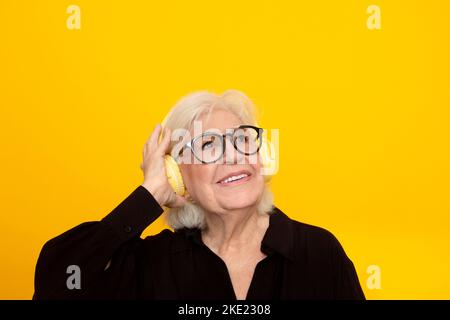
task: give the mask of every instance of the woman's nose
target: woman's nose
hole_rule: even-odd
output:
[[[230,139],[225,139],[224,144],[225,142],[225,151],[223,157],[223,163],[226,164],[233,164],[240,163],[241,160],[242,162],[243,155],[236,150],[233,144]]]

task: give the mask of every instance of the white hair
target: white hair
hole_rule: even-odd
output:
[[[181,128],[189,130],[192,126],[194,121],[206,114],[209,117],[214,108],[224,109],[233,113],[246,124],[254,125],[258,125],[256,108],[251,100],[241,91],[230,89],[219,95],[208,91],[198,91],[181,98],[173,107],[163,121],[163,125],[173,130]],[[166,216],[166,221],[170,227],[176,230],[184,228],[198,228],[204,230],[207,228],[204,215],[204,211],[198,204],[188,201],[183,207],[177,208],[170,208]],[[258,200],[258,204],[257,208],[259,214],[271,214],[273,206],[273,195],[269,188],[268,183],[265,183],[262,194]],[[170,147],[171,151],[176,142],[172,141]]]

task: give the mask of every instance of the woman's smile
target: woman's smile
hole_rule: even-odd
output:
[[[223,178],[219,181],[217,183],[220,187],[224,187],[235,186],[247,183],[248,181],[252,179],[252,175],[250,172],[246,171],[242,171],[230,174]]]

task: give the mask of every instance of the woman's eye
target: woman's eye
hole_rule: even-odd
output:
[[[202,150],[204,150],[206,148],[210,148],[213,144],[213,142],[212,141],[208,141],[202,144]]]
[[[240,135],[242,136],[238,136],[237,139],[238,142],[248,142],[248,137],[244,135]]]

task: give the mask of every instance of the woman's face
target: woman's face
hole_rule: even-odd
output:
[[[260,161],[258,156],[255,164],[249,164],[256,161],[250,161],[249,157],[236,151],[233,146],[228,136],[225,140],[226,147],[223,158],[212,164],[182,164],[180,165],[183,178],[188,192],[194,201],[208,212],[225,213],[230,210],[257,206],[259,199],[262,195],[264,187],[264,179],[260,172]],[[219,109],[212,112],[207,122],[203,116],[199,119],[202,123],[202,132],[214,129],[219,130],[225,135],[227,129],[236,128],[244,123],[235,115],[228,111]],[[248,176],[242,179],[224,184],[224,178],[241,174],[247,174]],[[193,137],[193,130],[191,134]]]

